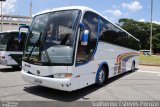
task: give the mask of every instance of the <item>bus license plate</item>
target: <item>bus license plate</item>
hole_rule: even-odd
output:
[[[36,83],[42,84],[42,80],[36,79],[33,81]]]

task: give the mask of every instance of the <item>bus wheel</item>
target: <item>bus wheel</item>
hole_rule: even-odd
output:
[[[135,70],[135,62],[133,60],[131,68],[131,72],[134,72]]]
[[[103,86],[106,80],[106,72],[103,66],[102,66],[99,71],[97,75],[96,81],[96,85],[101,86]]]
[[[12,66],[13,69],[20,69],[20,66]]]

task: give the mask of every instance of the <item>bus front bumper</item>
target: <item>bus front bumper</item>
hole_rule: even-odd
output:
[[[26,73],[24,70],[21,70],[22,77],[24,80],[25,81],[33,84],[47,87],[60,90],[67,91],[72,91],[76,89],[73,89],[73,83],[72,85],[71,80],[70,78],[62,79],[52,78],[46,77],[42,77]]]

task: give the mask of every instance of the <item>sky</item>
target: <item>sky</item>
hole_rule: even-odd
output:
[[[120,18],[128,18],[143,22],[147,22],[150,21],[151,13],[151,0],[31,0],[32,2],[32,13],[35,14],[44,10],[60,7],[69,6],[86,6],[91,8],[97,11],[103,15],[105,17],[116,23],[117,23]],[[30,6],[30,0],[6,0],[6,2],[3,2],[3,10],[2,8],[3,14],[20,15],[29,16],[30,14],[29,8]],[[153,0],[153,22],[159,24],[160,24],[160,8],[159,3],[160,5],[160,0]]]

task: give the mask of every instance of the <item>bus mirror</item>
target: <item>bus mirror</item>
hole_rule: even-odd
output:
[[[88,42],[89,30],[83,30],[81,40],[81,45],[86,46],[88,45]]]
[[[25,25],[20,25],[19,30],[19,31],[23,28],[30,30],[30,26],[28,25],[23,24]]]
[[[19,29],[18,40],[20,43],[21,39],[21,29],[24,28],[29,30],[27,31],[30,31],[30,27],[31,26],[27,25],[23,24],[25,25],[20,25]]]
[[[80,23],[79,26],[81,30],[82,30],[86,29],[85,25],[82,23]]]

